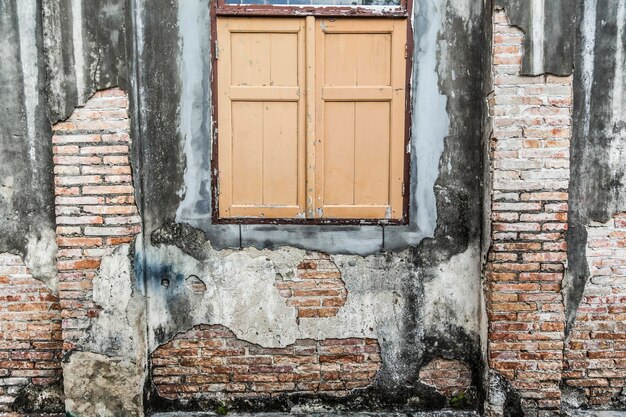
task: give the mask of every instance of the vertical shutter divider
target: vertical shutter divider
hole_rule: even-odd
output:
[[[306,178],[306,217],[310,219],[315,218],[315,193],[316,187],[315,183],[316,169],[315,169],[316,111],[315,107],[316,103],[315,84],[316,86],[315,71],[316,64],[315,62],[316,50],[315,39],[316,35],[315,30],[315,16],[306,16],[306,89],[305,93],[306,97]]]

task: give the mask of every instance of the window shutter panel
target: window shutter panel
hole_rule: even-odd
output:
[[[315,214],[317,218],[332,219],[401,219],[403,215],[403,189],[405,156],[406,20],[341,18],[343,19],[318,19],[316,27],[316,75]]]
[[[406,19],[350,18],[324,19],[310,16],[305,18],[254,18],[220,17],[217,21],[219,59],[217,61],[218,121],[219,217],[224,218],[276,218],[398,220],[403,219],[405,169]]]
[[[218,62],[218,156],[219,178],[219,217],[296,218],[305,216],[305,109],[304,94],[305,72],[305,35],[303,19],[293,18],[279,19],[219,18],[217,24],[219,57]]]

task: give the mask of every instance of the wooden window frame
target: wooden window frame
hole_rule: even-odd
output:
[[[234,5],[226,4],[224,0],[216,0],[211,3],[215,9],[215,15],[220,16],[240,16],[244,15],[259,16],[306,16],[311,15],[315,16],[332,17],[409,17],[411,2],[407,0],[400,0],[400,5],[384,6],[307,6],[285,5]]]
[[[363,6],[301,6],[279,5],[227,5],[224,0],[210,1],[211,41],[211,109],[212,121],[211,190],[212,200],[211,215],[213,224],[289,224],[312,225],[405,225],[409,224],[410,188],[410,144],[412,112],[411,103],[411,82],[414,44],[411,18],[412,12],[412,0],[400,0],[400,6],[392,6],[388,9],[361,7]],[[302,17],[311,16],[333,18],[367,17],[380,18],[403,18],[407,20],[406,47],[406,66],[404,146],[404,165],[402,219],[375,219],[371,218],[357,219],[301,218],[235,218],[221,217],[219,213],[218,142],[218,111],[217,30],[217,20],[219,16],[282,17]]]

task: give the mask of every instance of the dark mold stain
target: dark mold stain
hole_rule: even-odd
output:
[[[528,75],[532,76],[546,73],[558,75],[571,75],[574,67],[573,59],[574,41],[574,35],[576,28],[576,2],[569,0],[549,0],[543,1],[543,17],[535,16],[531,2],[527,0],[494,0],[495,8],[504,8],[512,25],[524,31],[524,53],[522,63],[521,75]],[[542,62],[533,62],[535,44],[533,25],[542,24],[542,28],[537,28],[543,36],[540,43]]]
[[[447,96],[446,110],[450,121],[448,136],[444,139],[444,149],[439,162],[439,174],[434,187],[437,211],[437,224],[434,237],[423,240],[418,246],[412,249],[416,267],[423,267],[437,265],[466,250],[470,242],[479,238],[480,232],[482,205],[481,192],[482,158],[480,145],[481,137],[481,106],[483,93],[482,88],[483,71],[482,60],[483,40],[479,28],[482,24],[482,16],[474,16],[469,25],[449,7],[438,38],[446,41],[448,50],[447,68],[439,68],[440,77],[439,84],[440,91]],[[440,59],[444,51],[439,50],[438,55]]]
[[[55,219],[53,206],[54,202],[52,167],[51,129],[47,119],[44,90],[44,66],[41,53],[37,55],[35,67],[23,67],[29,64],[22,62],[22,48],[35,47],[39,53],[43,44],[41,19],[38,14],[34,23],[35,31],[27,35],[28,39],[20,39],[18,15],[18,10],[21,6],[17,1],[3,0],[0,3],[0,37],[3,41],[2,69],[0,73],[0,107],[3,117],[0,123],[0,252],[14,252],[26,257],[29,231],[41,235],[45,232],[53,234]],[[38,104],[28,103],[35,108],[27,108],[27,99],[25,91],[31,87],[26,84],[24,71],[33,71],[35,79],[34,94]],[[34,128],[29,139],[28,123]],[[29,120],[28,110],[35,120]]]
[[[521,402],[521,398],[514,388],[513,389],[508,381],[500,374],[494,371],[489,371],[489,378],[492,385],[489,389],[498,391],[499,394],[503,395],[505,399],[504,404],[504,416],[509,417],[525,417],[526,414],[522,408]]]
[[[613,100],[621,100],[622,106],[626,106],[626,97],[615,89],[616,77],[624,75],[618,71],[617,62],[618,51],[616,2],[599,1],[594,10],[586,10],[581,3],[575,8],[579,24],[575,54],[573,129],[571,144],[571,169],[569,212],[569,227],[567,232],[569,281],[565,293],[566,317],[567,321],[566,336],[571,329],[590,274],[586,258],[587,232],[585,227],[593,221],[605,223],[617,213],[626,210],[626,189],[623,178],[626,173],[626,164],[611,165],[611,154],[617,148],[626,148],[626,115],[613,107]],[[595,12],[595,21],[590,23],[595,29],[595,39],[586,39],[593,44],[587,45],[583,41],[587,37],[582,22],[590,17]],[[590,68],[586,68],[585,61],[589,58],[588,47],[594,52]],[[626,32],[620,45],[626,45]],[[592,77],[587,85],[587,77]],[[622,50],[622,57],[626,51]]]
[[[188,329],[193,326],[192,309],[192,304],[187,283],[187,277],[177,271],[173,265],[167,265],[160,263],[156,265],[146,265],[147,280],[146,278],[148,293],[154,298],[162,299],[169,318],[168,323],[149,330],[159,344],[166,343],[177,333],[182,329]],[[208,315],[212,314],[209,310]]]
[[[61,413],[65,412],[65,401],[63,389],[63,382],[60,380],[48,385],[28,385],[20,390],[12,406],[14,412],[26,414],[30,415],[34,414]]]
[[[179,77],[179,36],[177,22],[178,4],[169,0],[153,0],[141,16],[143,32],[135,35],[145,39],[143,47],[136,58],[137,72],[141,75],[138,81],[141,89],[141,106],[138,110],[138,132],[141,138],[140,166],[142,167],[142,213],[144,221],[144,232],[148,235],[163,224],[176,217],[176,212],[181,200],[179,193],[184,183],[183,178],[185,166],[185,161],[179,129],[180,122],[179,106],[182,89]]]
[[[165,245],[174,245],[180,249],[185,253],[199,260],[204,260],[208,258],[210,254],[210,249],[207,245],[207,239],[205,234],[200,230],[194,228],[186,224],[177,223],[173,220],[169,220],[164,223],[162,227],[153,231],[150,235],[152,245],[164,244]]]
[[[448,406],[448,399],[433,388],[417,382],[414,386],[406,386],[390,391],[381,386],[373,386],[369,388],[353,390],[351,394],[340,397],[327,394],[319,394],[285,393],[272,396],[268,395],[261,395],[249,398],[197,398],[186,401],[164,399],[158,395],[154,386],[150,384],[145,395],[147,401],[149,413],[173,411],[213,411],[220,407],[226,406],[232,412],[290,412],[292,408],[302,406],[319,408],[323,410],[337,412],[407,412],[419,410],[428,411],[439,410]],[[469,410],[475,410],[476,403],[473,399],[469,402],[464,403],[462,409]],[[469,397],[474,397],[470,390]]]

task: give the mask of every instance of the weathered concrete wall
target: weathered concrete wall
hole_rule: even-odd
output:
[[[624,267],[626,260],[623,251],[622,217],[626,207],[626,92],[624,88],[626,81],[626,4],[622,1],[584,0],[577,6],[577,44],[575,53],[574,128],[571,153],[571,171],[568,243],[568,270],[565,295],[568,341],[567,358],[570,362],[570,371],[566,376],[566,384],[574,388],[569,392],[569,407],[580,406],[626,408],[623,387],[624,364],[619,360],[624,356],[622,339],[624,332],[619,323],[624,321],[623,313]]]
[[[4,40],[0,46],[2,55],[0,71],[0,99],[3,117],[0,127],[0,251],[18,253],[25,258],[27,265],[35,277],[46,281],[54,289],[56,284],[53,198],[52,163],[50,137],[50,126],[47,120],[47,110],[45,94],[45,73],[42,53],[42,22],[41,11],[34,0],[26,2],[5,0],[0,3],[0,37]]]
[[[513,24],[521,29],[525,36],[521,73],[531,75],[547,74],[574,74],[573,124],[570,151],[570,180],[568,190],[567,268],[562,285],[565,331],[561,338],[565,339],[563,354],[566,361],[561,376],[566,387],[562,391],[562,407],[566,410],[578,407],[623,407],[622,382],[623,364],[616,359],[622,356],[621,329],[613,324],[620,321],[622,308],[620,295],[623,291],[623,262],[621,255],[622,235],[618,227],[624,207],[624,122],[623,107],[626,96],[623,91],[624,73],[624,3],[617,1],[546,2],[538,0],[524,4],[516,1],[497,0],[496,5],[505,9]],[[547,9],[559,10],[558,15]]]
[[[52,175],[51,132],[50,123],[66,118],[76,105],[82,105],[96,90],[113,86],[126,86],[128,77],[126,65],[127,5],[126,0],[110,0],[99,2],[89,2],[62,0],[28,1],[5,0],[0,5],[2,12],[0,29],[3,42],[0,96],[5,117],[0,125],[0,165],[2,170],[0,188],[0,215],[3,220],[0,224],[0,252],[16,252],[24,256],[33,275],[55,287],[54,199]]]
[[[568,75],[572,74],[574,63],[575,34],[577,18],[577,5],[580,1],[562,0],[494,0],[495,6],[506,10],[512,25],[521,29],[526,35],[523,42],[524,54],[522,60],[521,75],[537,75],[541,74]]]
[[[107,0],[92,2],[77,0],[0,0],[0,53],[0,101],[5,116],[0,123],[0,253],[18,254],[34,276],[56,292],[57,265],[63,273],[64,347],[71,353],[64,363],[67,410],[92,415],[98,411],[140,416],[144,409],[211,409],[218,404],[209,386],[183,398],[163,394],[158,385],[142,386],[148,357],[180,343],[211,343],[190,337],[200,327],[222,328],[249,352],[252,347],[267,355],[308,339],[318,341],[373,340],[380,346],[380,362],[361,388],[346,394],[343,381],[336,390],[271,389],[248,401],[223,397],[234,408],[254,410],[326,405],[338,408],[397,409],[440,408],[449,403],[475,409],[482,396],[486,319],[482,316],[481,257],[491,246],[491,222],[481,222],[491,200],[492,177],[481,169],[491,122],[481,104],[491,87],[485,68],[490,69],[491,1],[415,0],[413,10],[414,43],[411,94],[410,222],[405,226],[211,225],[210,151],[213,138],[209,0]],[[620,271],[588,288],[587,231],[625,211],[624,184],[624,3],[618,0],[547,1],[495,0],[525,36],[520,54],[521,75],[575,74],[568,244],[569,270],[562,304],[570,331],[584,314],[578,307],[593,308],[595,292],[617,288]],[[75,129],[66,118],[98,90],[118,86],[129,92],[132,148],[117,151],[132,154],[132,163],[113,163],[134,171],[133,187],[123,189],[124,203],[141,214],[143,233],[131,247],[133,230],[117,241],[108,226],[67,224],[90,203],[66,204],[74,189],[95,184],[61,184],[57,189],[60,219],[55,220],[51,123]],[[502,400],[503,409],[514,410],[520,398],[499,374],[491,373],[490,392]],[[607,390],[602,388],[620,377],[568,376],[573,381],[594,378],[598,384],[582,393],[588,405],[606,404]],[[17,404],[39,395],[32,386],[25,390],[11,389]],[[447,386],[438,373],[449,364],[459,378]],[[105,251],[67,239],[105,239]],[[69,163],[58,163],[57,177],[72,182]],[[596,348],[573,339],[570,350],[592,352]],[[70,148],[56,150],[79,153],[92,145],[81,140]],[[186,357],[190,362],[216,359],[217,352]],[[501,247],[500,261],[522,252]],[[517,291],[501,291],[499,303]],[[167,383],[175,393],[180,388],[174,378]],[[111,204],[107,191],[102,190],[103,205]],[[560,240],[548,251],[563,252]],[[456,397],[458,389],[467,389],[466,399]],[[620,405],[614,388],[610,403]],[[556,409],[547,397],[542,405]],[[100,229],[103,235],[86,235]]]
[[[480,264],[480,115],[481,79],[482,5],[471,1],[417,1],[414,8],[415,44],[412,87],[411,214],[409,226],[227,226],[211,225],[210,156],[212,136],[209,44],[210,36],[209,1],[197,0],[185,2],[136,2],[137,48],[140,97],[139,116],[141,139],[142,192],[145,247],[143,251],[148,297],[150,351],[198,324],[224,325],[240,339],[264,347],[283,347],[302,339],[374,338],[381,344],[382,368],[370,390],[343,401],[353,405],[358,398],[369,407],[437,407],[445,404],[445,397],[432,388],[419,384],[419,368],[436,356],[468,362],[475,376],[479,376]],[[297,278],[297,266],[308,257],[302,248],[328,252],[347,290],[345,305],[339,307],[334,317],[304,317],[281,295],[278,283]],[[202,402],[192,396],[179,404],[164,401],[153,392],[153,406],[203,408]],[[256,408],[286,408],[291,402],[305,404],[311,399],[301,397],[270,402],[260,396]],[[193,275],[207,287],[202,293],[194,292],[186,283]],[[341,401],[325,400],[339,407]],[[397,253],[379,253],[384,248]],[[235,408],[247,405],[234,402]]]
[[[570,228],[568,234],[569,269],[566,300],[568,328],[572,327],[577,308],[590,275],[585,254],[588,239],[586,229],[593,222],[607,223],[615,214],[626,210],[626,184],[625,180],[626,138],[626,93],[624,89],[626,81],[625,59],[626,55],[625,4],[618,1],[584,1],[577,10],[580,23],[577,34],[578,42],[576,53],[574,131],[572,143],[572,173],[570,215]]]

